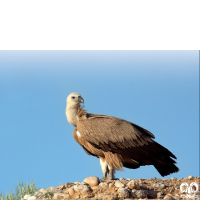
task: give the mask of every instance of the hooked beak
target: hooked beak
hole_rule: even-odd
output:
[[[78,97],[78,100],[80,103],[84,103],[84,99],[82,97]]]

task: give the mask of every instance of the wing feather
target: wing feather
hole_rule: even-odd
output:
[[[104,151],[109,151],[126,155],[134,159],[140,160],[141,158],[144,159],[155,158],[156,155],[157,159],[162,154],[176,158],[169,150],[152,140],[155,136],[153,134],[139,126],[132,123],[119,118],[104,115],[100,115],[88,114],[88,118],[84,120],[80,120],[77,124],[77,129],[81,134],[81,136],[95,147],[103,150]]]

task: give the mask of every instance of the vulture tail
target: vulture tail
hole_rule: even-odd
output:
[[[179,168],[173,163],[176,163],[173,159],[167,156],[165,157],[164,157],[161,159],[157,160],[157,159],[152,161],[152,163],[157,170],[160,174],[162,176],[166,176],[172,173],[178,172],[179,170]]]

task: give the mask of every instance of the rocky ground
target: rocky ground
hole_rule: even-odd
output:
[[[32,196],[26,194],[22,200],[69,200],[73,199],[104,200],[139,199],[163,199],[167,200],[180,199],[199,199],[200,195],[199,188],[200,177],[188,176],[190,177],[178,179],[174,178],[168,179],[159,179],[155,178],[147,179],[127,179],[121,178],[118,180],[109,180],[105,181],[101,180],[97,177],[89,177],[85,179],[81,182],[78,181],[73,183],[68,182],[64,184],[57,187],[51,187],[47,189],[41,189]],[[187,190],[187,192],[182,193],[180,189],[180,185],[185,182],[189,185],[182,186],[182,191]],[[196,183],[198,188],[196,188],[194,183]],[[192,197],[196,194],[196,198]],[[197,192],[193,192],[197,190]]]

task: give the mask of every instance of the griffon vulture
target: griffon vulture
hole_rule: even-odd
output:
[[[80,94],[75,92],[70,94],[67,98],[66,116],[69,123],[76,127],[73,132],[73,137],[83,148],[88,155],[99,157],[103,175],[103,179],[107,179],[107,172],[109,175],[109,179],[114,179],[115,170],[123,170],[123,167],[135,169],[145,165],[153,165],[162,176],[165,176],[180,170],[173,164],[176,163],[172,158],[177,159],[170,151],[153,140],[154,136],[151,132],[131,122],[115,117],[103,115],[86,113],[86,110],[80,106],[80,103],[84,103],[84,101]]]

